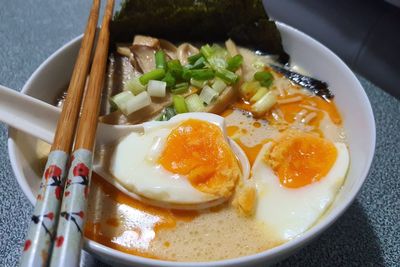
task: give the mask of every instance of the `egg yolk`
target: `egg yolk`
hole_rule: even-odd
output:
[[[217,125],[200,120],[188,119],[172,130],[168,137],[164,148],[159,159],[159,163],[167,170],[174,173],[187,176],[192,185],[200,191],[221,196],[228,196],[232,194],[237,180],[240,174],[240,170],[237,160],[228,143],[227,143],[221,130]]]
[[[297,133],[294,135],[287,135],[277,141],[277,142],[271,149],[265,159],[273,169],[275,173],[279,178],[281,184],[286,187],[291,188],[299,188],[320,180],[327,175],[335,162],[337,157],[337,150],[333,143],[325,139],[306,133]]]

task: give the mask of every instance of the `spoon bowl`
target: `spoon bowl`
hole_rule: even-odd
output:
[[[220,204],[228,200],[227,198],[219,197],[204,202],[194,203],[182,203],[162,201],[156,200],[129,190],[112,175],[109,168],[111,157],[110,149],[124,137],[133,132],[143,134],[146,128],[167,123],[167,122],[152,121],[141,124],[133,125],[112,125],[99,123],[97,130],[95,156],[93,164],[93,169],[97,174],[119,190],[129,196],[150,205],[172,209],[192,210],[209,208]],[[60,109],[42,101],[15,91],[0,85],[0,120],[13,127],[49,143],[53,142],[55,130],[60,113]],[[175,115],[170,121],[177,121],[185,119],[200,119],[212,122],[218,125],[222,130],[224,135],[236,156],[239,162],[242,173],[241,178],[244,182],[248,180],[250,173],[250,165],[246,155],[237,143],[227,137],[225,129],[224,118],[215,114],[203,113],[188,113]]]

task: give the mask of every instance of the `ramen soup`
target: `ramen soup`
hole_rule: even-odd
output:
[[[117,124],[134,124],[153,120],[168,121],[177,114],[191,112],[210,112],[224,116],[227,133],[244,151],[251,165],[250,177],[242,177],[240,166],[226,142],[220,128],[205,120],[189,119],[161,126],[142,135],[136,134],[129,135],[115,144],[109,170],[122,185],[138,194],[162,201],[170,199],[180,203],[191,203],[215,197],[224,197],[223,203],[204,209],[168,209],[150,205],[130,197],[117,189],[94,173],[92,179],[87,219],[84,233],[87,238],[128,254],[171,261],[207,261],[227,259],[258,253],[282,244],[301,235],[313,226],[330,206],[343,183],[349,164],[349,155],[342,124],[342,118],[332,98],[322,97],[294,83],[272,67],[278,64],[272,58],[235,45],[231,39],[224,44],[196,46],[186,43],[177,46],[167,41],[145,36],[136,36],[132,44],[119,44],[116,51],[110,55],[105,94],[111,99],[105,110],[113,109],[100,118],[103,122]],[[147,185],[156,181],[162,193],[153,194]],[[179,191],[170,183],[179,179],[183,180]],[[163,144],[154,151],[153,143],[156,139]]]

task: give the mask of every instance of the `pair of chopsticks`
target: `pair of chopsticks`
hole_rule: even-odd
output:
[[[87,199],[91,176],[92,163],[102,87],[104,80],[107,59],[109,40],[109,24],[113,14],[114,0],[108,0],[100,32],[90,73],[89,80],[81,111],[81,101],[84,91],[86,78],[88,74],[90,61],[99,14],[100,0],[93,0],[89,18],[76,62],[74,68],[67,95],[58,123],[53,144],[45,168],[28,232],[24,246],[20,266],[79,266],[82,243],[83,228],[86,215]],[[75,141],[73,152],[70,158],[69,157],[74,139]],[[81,116],[78,122],[80,109]],[[68,171],[68,162],[71,163]]]

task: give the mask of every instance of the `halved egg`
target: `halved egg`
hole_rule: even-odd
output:
[[[237,159],[224,135],[224,121],[222,117],[216,115],[203,113],[203,114],[189,114],[185,116],[180,115],[167,122],[152,122],[144,124],[144,133],[131,133],[119,142],[115,149],[111,162],[110,172],[122,185],[130,191],[150,199],[168,203],[187,204],[203,203],[221,198],[227,198],[233,194],[236,183],[241,174]]]
[[[256,185],[257,195],[258,200],[255,213],[256,218],[275,234],[277,239],[284,241],[291,239],[301,234],[314,225],[332,203],[345,178],[349,164],[349,154],[345,143],[333,143],[325,139],[310,134],[298,132],[291,132],[284,135],[274,143],[270,142],[264,145],[255,162],[252,169],[252,177]]]

